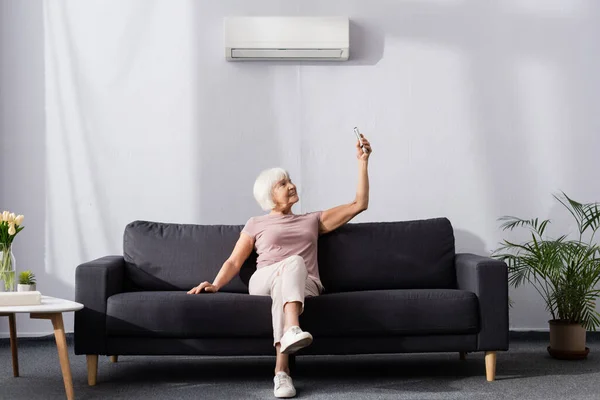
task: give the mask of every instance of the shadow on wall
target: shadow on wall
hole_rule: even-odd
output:
[[[485,246],[485,242],[478,236],[468,231],[454,228],[454,232],[455,238],[455,243],[456,253],[471,253],[475,254],[489,257],[490,253]]]
[[[365,19],[352,19],[350,22],[350,56],[348,61],[344,64],[349,66],[362,65],[375,65],[383,58],[385,43],[385,36],[383,31],[374,24],[370,24]]]

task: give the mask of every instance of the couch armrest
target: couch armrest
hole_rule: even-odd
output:
[[[75,354],[101,354],[106,355],[106,343],[107,299],[112,295],[123,292],[125,275],[125,262],[123,256],[107,256],[79,265],[76,270],[75,301],[84,305],[83,309],[75,312],[74,343]]]
[[[458,289],[470,291],[477,295],[479,302],[480,319],[481,329],[478,335],[478,350],[485,351],[508,350],[509,342],[508,299],[508,266],[502,261],[473,254],[462,253],[464,254],[456,254],[455,263]]]

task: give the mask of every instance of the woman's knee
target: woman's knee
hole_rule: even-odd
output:
[[[291,266],[301,269],[306,271],[306,267],[305,260],[299,255],[293,255],[288,258],[288,265]]]

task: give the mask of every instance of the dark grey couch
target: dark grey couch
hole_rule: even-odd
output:
[[[319,268],[325,291],[320,297],[307,298],[300,326],[314,335],[314,343],[298,354],[359,354],[425,352],[459,352],[462,359],[467,352],[486,351],[487,380],[494,380],[496,351],[508,350],[508,285],[507,266],[503,262],[471,254],[455,254],[453,228],[447,218],[416,221],[348,224],[319,238],[318,249]],[[269,296],[249,296],[247,284],[256,267],[254,253],[244,264],[239,275],[216,294],[187,295],[186,291],[204,280],[212,281],[232,250],[241,230],[242,225],[188,225],[135,221],[126,227],[124,235],[124,256],[107,256],[78,266],[76,272],[76,301],[86,306],[75,314],[75,354],[87,354],[89,384],[96,383],[97,355],[274,355]]]

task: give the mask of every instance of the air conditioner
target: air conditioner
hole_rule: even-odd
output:
[[[309,60],[342,61],[348,60],[349,54],[349,19],[345,17],[229,17],[225,18],[224,24],[226,59],[230,61],[255,60]]]

